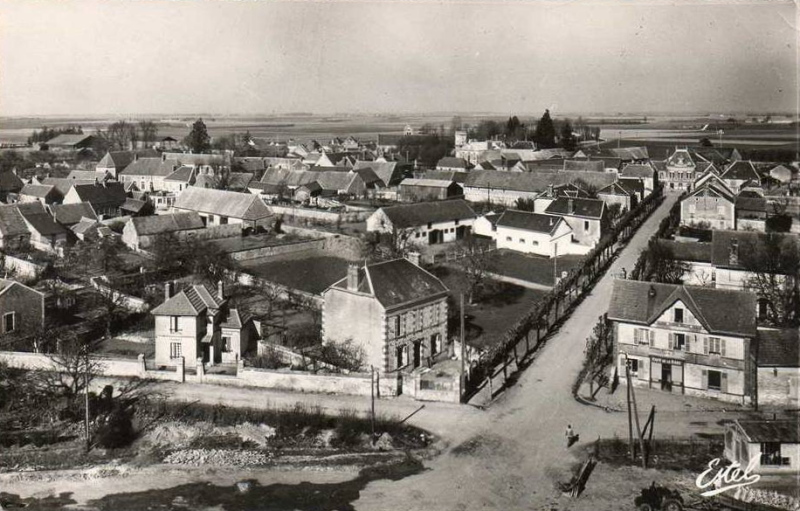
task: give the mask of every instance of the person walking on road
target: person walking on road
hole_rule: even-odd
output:
[[[574,437],[574,432],[571,425],[568,425],[566,429],[566,433],[565,433],[567,445],[567,447],[571,447],[572,441]]]

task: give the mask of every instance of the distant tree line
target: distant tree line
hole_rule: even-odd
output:
[[[62,134],[83,134],[82,126],[76,125],[67,125],[69,126],[54,128],[42,127],[41,131],[34,130],[32,134],[28,137],[27,142],[30,146],[30,144],[45,142]]]

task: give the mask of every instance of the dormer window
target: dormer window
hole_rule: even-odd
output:
[[[674,310],[674,322],[677,323],[683,323],[684,321],[684,311],[682,308],[676,307]]]

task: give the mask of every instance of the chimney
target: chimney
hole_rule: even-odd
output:
[[[574,202],[572,198],[570,198],[568,199],[567,208],[567,214],[571,214],[570,215],[574,213]]]
[[[349,264],[347,272],[347,289],[349,290],[356,291],[359,286],[359,266],[356,264]]]
[[[652,284],[649,288],[648,295],[650,298],[654,298],[656,295],[656,290],[654,286]]]
[[[167,281],[165,284],[165,301],[169,300],[173,295],[174,289],[174,282],[172,281]]]
[[[224,282],[220,279],[217,284],[217,293],[218,297],[220,300],[224,300],[225,298],[224,286]]]
[[[552,227],[554,224],[554,219],[551,215],[549,219],[549,225]]]

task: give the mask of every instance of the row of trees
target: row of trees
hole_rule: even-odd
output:
[[[34,130],[32,134],[28,137],[27,142],[30,145],[36,143],[45,142],[61,134],[83,134],[83,128],[79,125],[69,125],[64,127],[53,128],[43,127],[40,131]]]
[[[599,128],[588,127],[580,117],[574,127],[569,118],[559,122],[554,121],[551,117],[549,110],[545,110],[541,118],[532,125],[525,125],[516,115],[508,118],[505,123],[493,120],[485,120],[470,128],[468,132],[470,138],[480,140],[501,139],[508,143],[512,143],[523,140],[534,142],[538,148],[543,149],[561,147],[570,151],[576,150],[579,138],[587,140],[599,138]],[[460,125],[460,118],[454,118],[453,125]]]
[[[148,120],[143,120],[137,123],[120,120],[109,125],[105,131],[98,130],[96,134],[99,141],[101,152],[105,150],[127,150],[131,147],[135,147],[138,142],[142,142],[146,146],[151,146],[156,144],[159,130],[158,126],[155,122]]]

